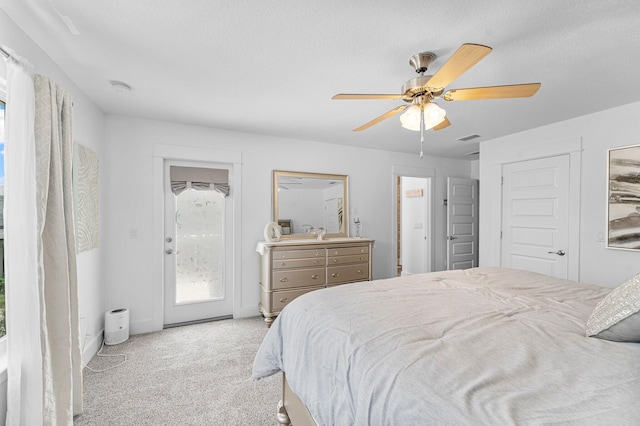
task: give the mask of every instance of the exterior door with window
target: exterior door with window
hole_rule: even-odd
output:
[[[233,226],[230,195],[224,195],[225,184],[228,192],[228,181],[229,169],[222,165],[167,162],[165,164],[165,284],[164,325],[169,325],[199,321],[215,318],[230,317],[233,311],[233,297],[231,255],[231,238]]]

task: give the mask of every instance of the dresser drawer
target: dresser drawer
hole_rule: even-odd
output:
[[[272,251],[272,257],[273,261],[285,259],[315,258],[325,258],[325,248],[320,248],[318,249],[312,249],[282,250]]]
[[[341,256],[361,254],[368,254],[369,250],[369,246],[359,246],[357,247],[348,247],[334,248],[328,249],[328,256]]]
[[[327,284],[337,284],[347,282],[367,280],[369,279],[369,264],[367,263],[344,266],[331,266],[327,267]]]
[[[339,265],[355,263],[359,263],[368,262],[368,254],[360,254],[356,255],[340,256],[332,257],[328,258],[328,266],[335,265]]]
[[[319,258],[290,259],[274,260],[272,261],[272,265],[273,269],[282,269],[310,267],[323,266],[325,265],[325,257]]]
[[[325,285],[326,281],[326,270],[323,266],[322,268],[316,268],[293,270],[274,270],[273,272],[272,289],[281,289],[297,287]]]
[[[271,293],[271,306],[274,311],[280,311],[289,303],[296,298],[304,294],[319,288],[310,288],[308,289],[289,290],[283,291],[279,291]]]

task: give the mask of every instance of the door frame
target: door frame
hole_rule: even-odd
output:
[[[164,325],[164,225],[164,207],[165,203],[164,170],[165,161],[170,160],[218,163],[226,164],[231,166],[229,178],[233,194],[232,201],[233,228],[231,232],[232,260],[232,267],[227,273],[231,274],[233,285],[233,316],[243,316],[242,307],[242,267],[241,244],[241,183],[242,171],[241,152],[220,151],[203,148],[156,144],[153,149],[153,168],[152,177],[153,181],[152,255],[152,299],[153,311],[151,320],[153,332],[162,330]]]
[[[414,177],[427,179],[428,192],[427,197],[426,221],[427,221],[426,227],[428,235],[428,242],[425,246],[425,254],[426,262],[425,269],[430,272],[434,270],[435,262],[435,252],[434,248],[435,238],[435,222],[434,217],[435,213],[434,206],[435,208],[434,182],[436,174],[435,169],[427,168],[421,168],[408,166],[392,165],[392,205],[391,248],[392,263],[395,277],[397,270],[397,231],[398,216],[397,213],[398,187],[397,182],[399,177]]]
[[[481,172],[480,218],[484,217],[485,226],[480,230],[480,266],[490,266],[501,265],[502,242],[501,238],[502,224],[502,169],[504,164],[519,162],[563,155],[569,155],[569,217],[570,217],[568,233],[569,242],[568,249],[572,255],[568,262],[568,277],[572,280],[579,281],[580,249],[580,221],[581,183],[581,163],[582,141],[581,136],[567,139],[537,144],[531,144],[529,147],[503,151],[492,156],[487,174]],[[482,156],[482,143],[480,156]]]

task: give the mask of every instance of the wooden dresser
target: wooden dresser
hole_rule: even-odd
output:
[[[337,238],[323,241],[309,240],[288,240],[276,242],[260,242],[256,249],[261,255],[260,290],[260,311],[264,315],[267,326],[271,325],[275,318],[287,304],[302,294],[322,288],[354,282],[372,280],[372,252],[374,240],[362,238]]]

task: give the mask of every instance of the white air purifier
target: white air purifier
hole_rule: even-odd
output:
[[[125,342],[129,337],[129,310],[126,308],[120,308],[109,311],[105,313],[105,322],[104,343],[107,345],[114,345]]]

